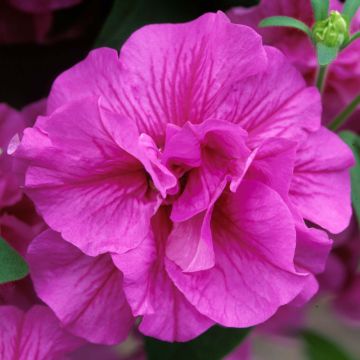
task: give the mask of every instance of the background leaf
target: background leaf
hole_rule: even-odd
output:
[[[163,0],[134,0],[130,1],[126,0],[115,0],[113,7],[107,20],[95,43],[95,47],[104,46],[109,46],[119,50],[121,45],[130,35],[134,31],[147,24],[154,23],[181,22],[190,20],[195,18],[201,14],[201,2],[198,4],[192,0],[175,1]]]
[[[285,16],[272,16],[274,17],[269,17],[264,19],[259,23],[259,27],[288,27],[295,28],[304,32],[308,35],[311,36],[311,31],[309,27],[304,23],[294,18],[289,17]]]
[[[351,356],[348,354],[340,347],[332,341],[310,330],[302,331],[302,337],[305,343],[307,353],[310,360],[353,360]]]
[[[28,274],[28,266],[20,255],[12,248],[7,244],[5,240],[0,237],[0,284],[13,281],[18,280],[24,277]]]
[[[356,164],[351,170],[352,190],[352,200],[353,204],[357,217],[358,224],[360,224],[360,137],[354,133],[349,131],[344,131],[339,134],[342,139],[350,146],[355,156]]]
[[[182,360],[186,359],[193,360],[219,360],[234,350],[245,338],[251,329],[245,329],[223,328],[219,326],[214,326],[204,334],[193,340],[185,343],[168,343],[159,341],[152,338],[146,338],[145,345],[149,360]]]
[[[344,3],[343,14],[350,20],[351,20],[357,11],[360,6],[360,0],[346,0],[345,5]]]
[[[323,20],[327,18],[329,10],[329,0],[311,0],[312,8],[313,8],[314,16],[316,21]]]

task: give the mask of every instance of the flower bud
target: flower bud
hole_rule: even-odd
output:
[[[349,25],[345,18],[337,11],[331,11],[331,12],[327,19],[316,22],[313,28],[313,39],[315,43],[322,43],[327,46],[332,47],[338,47],[342,46],[349,37]]]

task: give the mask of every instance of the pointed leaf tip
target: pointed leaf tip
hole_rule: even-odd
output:
[[[283,16],[276,16],[272,17],[269,17],[264,19],[259,23],[259,27],[287,27],[294,28],[301,31],[305,32],[308,36],[311,36],[311,31],[309,27],[304,23],[294,18]]]

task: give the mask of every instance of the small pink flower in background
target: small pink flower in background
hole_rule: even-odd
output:
[[[51,229],[35,239],[28,252],[32,277],[39,297],[52,308],[66,329],[93,342],[108,343],[122,340],[131,320],[125,298],[133,316],[143,317],[138,329],[145,334],[169,341],[187,341],[199,335],[215,323],[232,327],[248,327],[264,322],[284,304],[306,302],[318,290],[314,274],[322,271],[332,243],[324,231],[307,228],[304,219],[335,233],[345,230],[351,216],[349,168],[353,163],[353,156],[347,146],[335,135],[320,126],[321,100],[316,89],[307,86],[299,73],[277,49],[262,46],[260,37],[250,28],[230,23],[223,13],[205,15],[190,23],[174,25],[155,25],[144,27],[132,35],[119,52],[104,48],[93,51],[86,59],[60,76],[55,82],[49,98],[46,117],[39,117],[34,127],[26,130],[14,155],[27,160],[26,191]],[[96,327],[95,321],[103,321],[102,327]],[[119,316],[118,322],[108,321]]]
[[[36,42],[43,43],[48,41],[48,34],[51,28],[53,21],[53,13],[54,11],[76,5],[82,2],[82,0],[2,0],[0,4],[0,44],[8,44],[19,43]]]
[[[5,104],[0,104],[0,208],[13,205],[22,198],[22,191],[20,188],[22,181],[22,176],[16,170],[16,160],[7,155],[7,148],[13,136],[23,131],[26,126],[31,126],[31,124],[26,124],[20,113]]]
[[[23,256],[25,256],[27,247],[31,240],[45,228],[42,220],[36,213],[32,203],[23,192],[24,184],[24,176],[25,168],[23,163],[12,157],[7,154],[7,148],[10,146],[12,139],[20,137],[25,127],[33,125],[37,116],[45,112],[46,104],[46,100],[41,100],[29,105],[20,111],[13,109],[5,104],[0,104],[0,147],[1,151],[0,160],[0,235],[9,242],[11,246],[17,250]]]
[[[360,259],[360,238],[358,225],[354,219],[349,227],[341,236],[336,238],[334,242],[335,246],[329,257],[325,271],[319,275],[320,287],[323,293],[330,295],[335,313],[345,322],[353,326],[360,326],[360,275],[358,267]]]
[[[304,76],[309,84],[314,84],[317,65],[316,52],[308,37],[300,31],[287,28],[259,28],[258,25],[261,20],[267,17],[274,16],[288,16],[296,18],[304,22],[311,27],[314,23],[310,0],[299,0],[295,1],[281,0],[261,0],[260,5],[250,8],[245,8],[239,7],[231,9],[228,13],[231,20],[236,23],[247,25],[257,30],[263,37],[265,43],[279,48],[300,71]],[[324,112],[323,119],[325,123],[329,122],[339,112],[356,96],[360,93],[360,68],[358,59],[358,55],[360,51],[360,42],[355,42],[341,53],[337,59],[331,64],[328,75],[323,99],[324,103]],[[360,12],[358,12],[353,22],[353,32],[360,30]],[[336,10],[341,10],[343,5],[339,0],[331,0],[331,9]],[[355,118],[346,126],[356,130],[360,130],[358,122]]]
[[[34,13],[45,13],[49,11],[52,11],[69,7],[74,6],[81,3],[82,0],[5,0],[10,4],[17,9],[25,12]]]
[[[36,305],[26,312],[24,312],[13,306],[0,306],[0,351],[1,359],[6,360],[18,359],[25,360],[30,360],[37,359],[42,360],[51,359],[58,360],[63,359],[65,355],[73,351],[82,345],[83,341],[65,332],[61,327],[57,319],[51,311],[44,306]]]

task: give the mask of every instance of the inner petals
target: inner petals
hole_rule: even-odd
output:
[[[186,177],[181,193],[174,203],[171,215],[172,220],[178,222],[185,221],[209,208],[220,185],[225,181],[237,181],[243,177],[247,167],[247,161],[251,153],[246,144],[247,134],[239,125],[221,121],[211,121],[196,125],[188,123],[181,129],[172,129],[167,135],[163,156],[163,162],[170,168],[176,171],[180,179]]]

